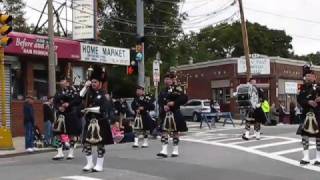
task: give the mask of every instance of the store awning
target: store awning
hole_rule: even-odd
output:
[[[15,56],[23,55],[44,56],[48,56],[48,49],[49,45],[47,36],[43,36],[16,32],[12,32],[7,36],[12,37],[13,41],[9,46],[5,48],[5,53],[8,54],[17,55]],[[54,41],[55,48],[58,58],[58,59],[79,60],[80,60],[80,42],[62,38],[55,38]]]

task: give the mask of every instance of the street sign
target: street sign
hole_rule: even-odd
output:
[[[160,83],[160,66],[159,61],[153,61],[153,80],[155,84],[156,87],[158,84],[159,81]]]

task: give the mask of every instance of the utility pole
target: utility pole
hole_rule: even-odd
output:
[[[248,36],[247,32],[246,23],[243,10],[242,0],[237,0],[239,1],[239,5],[241,18],[241,25],[243,41],[244,52],[246,61],[246,68],[247,70],[246,75],[247,83],[252,76],[251,73],[250,61],[249,54],[249,47]]]
[[[158,118],[159,113],[158,100],[158,90],[160,79],[160,67],[161,61],[160,56],[160,52],[157,52],[156,54],[156,58],[153,62],[153,80],[155,88],[155,99],[156,103],[155,108],[156,115]]]
[[[137,34],[138,38],[144,38],[144,7],[143,0],[136,0],[136,4],[137,18]],[[144,42],[141,43],[142,49],[142,58],[140,62],[138,64],[138,85],[144,87],[145,85],[145,73],[144,56]]]
[[[48,79],[49,79],[48,83],[49,89],[49,96],[54,96],[56,92],[56,74],[55,65],[56,67],[55,59],[54,40],[54,36],[53,17],[53,0],[48,0],[48,38],[49,42],[48,61]]]

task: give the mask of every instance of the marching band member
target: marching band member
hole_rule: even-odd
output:
[[[79,95],[79,89],[78,89],[71,85],[72,82],[70,78],[64,77],[60,81],[60,89],[55,95],[53,100],[55,109],[57,110],[56,118],[53,123],[53,131],[55,136],[58,141],[58,147],[57,149],[58,153],[51,159],[55,160],[59,160],[64,158],[63,150],[62,146],[61,137],[62,134],[67,134],[70,139],[70,147],[67,159],[74,159],[74,149],[77,138],[81,135],[81,114],[80,109],[81,103],[81,99]]]
[[[184,132],[188,130],[185,120],[180,111],[180,106],[187,102],[188,98],[184,93],[182,87],[176,84],[176,75],[173,73],[169,73],[165,75],[164,81],[166,88],[160,92],[158,104],[159,104],[159,116],[161,120],[161,124],[162,134],[161,138],[162,146],[162,150],[156,156],[163,157],[168,157],[168,144],[169,136],[173,137],[173,149],[171,157],[177,157],[179,154],[178,148],[179,140],[179,132]]]
[[[87,164],[83,167],[83,171],[88,171],[99,172],[103,170],[103,166],[105,150],[105,145],[113,144],[113,140],[111,131],[109,121],[106,117],[107,108],[106,107],[107,101],[105,95],[105,93],[102,89],[102,85],[105,80],[105,74],[99,65],[94,68],[89,81],[86,82],[84,88],[80,92],[80,97],[85,97],[86,101],[85,107],[82,111],[85,115],[85,123],[83,137],[82,141],[84,146],[84,151],[86,155]],[[93,164],[92,146],[97,146],[97,158],[96,165]]]
[[[316,159],[314,165],[320,166],[320,131],[319,127],[320,119],[320,100],[319,87],[316,86],[315,81],[315,76],[309,65],[305,65],[303,68],[304,82],[299,94],[297,100],[303,109],[302,119],[305,121],[299,126],[299,128],[296,134],[301,135],[302,139],[303,151],[303,157],[300,162],[301,165],[305,165],[310,163],[309,152],[309,138],[312,137],[316,138]]]
[[[131,104],[131,106],[135,113],[134,124],[133,128],[135,133],[134,143],[132,147],[134,148],[138,148],[139,146],[139,137],[142,136],[144,137],[143,143],[141,147],[144,148],[148,147],[148,131],[150,131],[153,127],[152,119],[149,113],[149,111],[154,110],[154,106],[153,101],[151,97],[147,95],[145,95],[144,88],[140,86],[137,86],[136,92],[136,96]]]
[[[253,78],[252,77],[249,81],[249,82],[253,87],[257,93],[258,97],[257,103],[253,104],[250,105],[252,106],[251,109],[247,112],[253,119],[254,120],[246,119],[245,126],[245,132],[242,136],[242,139],[247,140],[249,140],[250,128],[250,124],[254,123],[254,130],[255,138],[258,140],[260,140],[260,136],[261,124],[262,123],[266,122],[266,116],[261,107],[261,103],[265,100],[264,96],[263,91],[262,89],[257,87],[256,84],[256,80]]]

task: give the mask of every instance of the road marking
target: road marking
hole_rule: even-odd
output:
[[[79,180],[103,180],[101,179],[95,178],[83,176],[65,176],[60,178],[64,179]]]
[[[320,167],[311,165],[303,166],[301,166],[297,160],[289,159],[289,158],[274,154],[265,152],[258,150],[241,146],[233,145],[232,144],[220,143],[213,141],[208,142],[208,141],[197,140],[193,139],[183,138],[184,141],[195,142],[204,144],[213,145],[235,149],[254,154],[262,156],[268,158],[286,163],[294,166],[310,170],[320,172]]]
[[[252,142],[256,142],[254,141],[247,141],[243,140],[239,142],[228,143],[234,145],[249,143]],[[272,137],[260,137],[262,138],[258,141],[270,140],[271,139],[276,139]]]
[[[219,143],[221,142],[228,143],[223,141],[229,141],[238,140],[242,140],[242,139],[238,137],[236,138],[232,138],[224,139],[215,141],[211,141],[214,142]]]
[[[299,140],[293,140],[289,141],[279,142],[274,143],[270,143],[261,145],[253,146],[248,147],[248,148],[253,149],[267,148],[268,147],[276,146],[288,144],[299,142],[301,141]]]
[[[293,153],[301,151],[302,153],[303,147],[299,147],[301,148],[290,149],[281,151],[274,152],[270,154],[278,155],[281,155]],[[309,150],[314,149],[317,147],[315,146],[311,146],[310,145]]]

